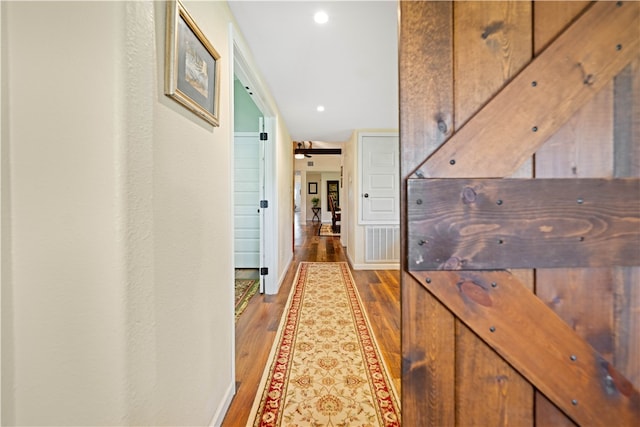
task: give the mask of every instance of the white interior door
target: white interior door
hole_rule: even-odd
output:
[[[361,211],[360,222],[372,224],[391,223],[399,223],[399,139],[397,135],[388,134],[362,133],[359,138],[361,175],[360,180],[361,185],[360,200]]]
[[[261,150],[258,133],[240,133],[235,133],[234,142],[234,172],[235,186],[234,190],[235,240],[235,268],[260,268],[260,232],[261,228],[260,207],[261,177],[261,164],[260,160]]]

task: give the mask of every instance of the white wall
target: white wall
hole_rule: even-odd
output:
[[[327,181],[340,181],[340,175],[339,171],[337,172],[322,172],[320,180],[318,184],[318,196],[321,200],[322,208],[322,223],[332,223],[332,216],[327,195]],[[343,203],[342,194],[339,194],[339,203]]]
[[[8,144],[3,143],[8,140],[8,128],[6,124],[8,120],[8,103],[6,93],[6,81],[4,69],[0,65],[0,141],[4,141],[0,146],[0,186],[2,190],[0,196],[0,284],[9,283],[11,279],[9,274],[10,270],[11,259],[8,253],[10,249],[10,240],[9,233],[10,229],[9,218],[9,193],[6,188],[9,181],[8,164]],[[5,291],[4,285],[0,290],[0,334],[0,352],[2,363],[2,385],[0,389],[0,425],[3,425],[4,390],[4,381],[12,385],[13,372],[5,372],[4,366],[12,366],[14,357],[8,357],[5,362],[4,340],[1,338],[9,334],[8,324],[5,320],[5,314],[10,312],[9,296]],[[0,3],[0,64],[7,63],[6,47],[4,35],[6,28],[4,9]]]
[[[321,200],[321,194],[320,190],[321,186],[321,172],[307,172],[306,175],[305,197],[306,201],[306,213],[305,211],[307,221],[313,221],[314,219],[312,208],[313,206],[312,198],[317,198]],[[309,194],[309,183],[315,183],[317,189],[315,194]]]
[[[310,158],[299,159],[295,159],[295,170],[316,172],[329,171],[339,171],[341,163],[341,155],[323,155],[314,155]],[[313,166],[308,166],[308,162],[313,162]],[[293,155],[289,152],[289,158]]]
[[[363,240],[363,236],[356,235],[357,219],[357,214],[359,205],[358,180],[358,157],[357,152],[358,136],[358,132],[354,131],[350,139],[345,145],[343,152],[343,162],[344,166],[343,175],[344,182],[343,187],[343,192],[346,196],[346,200],[341,204],[348,209],[349,214],[341,227],[341,234],[346,236],[346,254],[353,266],[361,257],[357,256],[358,252],[356,246],[362,246],[362,243],[358,243],[357,238]]]
[[[234,384],[233,372],[232,253],[230,85],[229,66],[221,67],[220,127],[213,128],[163,94],[165,3],[138,0],[134,2],[2,2],[2,100],[2,424],[79,425],[207,425],[224,411]],[[232,21],[226,3],[189,1],[185,5],[225,61],[229,57],[228,22]]]
[[[331,222],[331,217],[328,213],[328,207],[326,199],[326,180],[340,180],[340,168],[342,160],[342,155],[314,155],[310,158],[296,159],[294,163],[295,170],[301,171],[301,190],[302,200],[301,221],[311,221],[313,218],[311,198],[315,195],[308,195],[308,182],[317,182],[318,188],[318,194],[316,196],[321,199],[322,206],[322,221],[327,222]],[[317,174],[312,180],[308,177],[313,174]],[[308,162],[313,162],[313,166],[308,166]],[[342,192],[340,195],[342,203]],[[291,151],[288,155],[291,156]],[[325,174],[328,174],[325,178]]]
[[[119,46],[122,42],[123,16],[119,8],[106,4],[78,4],[70,17],[68,7],[38,3],[3,3],[3,77],[6,89],[3,93],[3,130],[3,150],[8,150],[10,158],[4,158],[9,182],[3,180],[3,193],[8,192],[11,240],[3,248],[3,257],[11,251],[10,282],[2,282],[3,295],[12,295],[3,308],[3,375],[3,417],[3,424],[70,424],[92,419],[98,422],[121,421],[126,413],[125,336],[126,307],[121,303],[126,294],[126,264],[122,229],[124,216],[120,194],[124,174],[114,166],[119,163],[124,135],[122,99]]]
[[[276,179],[273,197],[270,199],[275,201],[274,208],[276,216],[274,225],[277,232],[278,246],[277,267],[278,290],[284,279],[290,263],[293,258],[293,217],[294,213],[293,194],[293,163],[291,159],[291,139],[285,124],[280,120],[276,120],[276,143],[274,171]]]
[[[302,178],[300,173],[296,173],[294,176],[294,203],[298,211],[301,209],[302,197],[302,188],[301,181],[302,183]]]

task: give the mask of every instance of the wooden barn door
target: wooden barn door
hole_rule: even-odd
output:
[[[640,137],[640,2],[486,2],[400,1],[400,101],[402,277],[403,426],[503,426],[640,425]]]

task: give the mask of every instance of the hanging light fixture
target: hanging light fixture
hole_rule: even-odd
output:
[[[309,141],[309,146],[308,150],[304,141],[296,143],[298,148],[294,150],[294,158],[297,159],[311,158],[312,156],[307,153],[307,151],[312,148],[312,143],[313,142]]]

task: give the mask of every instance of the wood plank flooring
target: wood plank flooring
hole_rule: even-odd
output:
[[[222,425],[223,427],[245,426],[282,314],[300,261],[323,262],[334,262],[347,261],[346,255],[338,237],[317,237],[319,223],[300,223],[296,220],[294,228],[295,251],[294,257],[278,295],[256,295],[251,300],[236,324],[236,393]],[[400,394],[401,362],[400,337],[400,296],[399,271],[388,270],[366,271],[357,271],[351,270],[377,340],[397,390]]]

